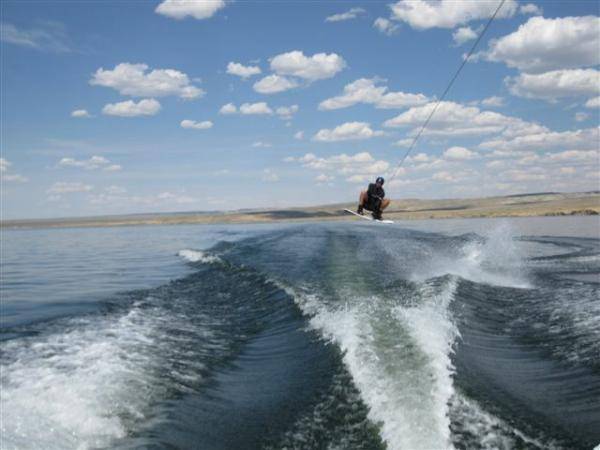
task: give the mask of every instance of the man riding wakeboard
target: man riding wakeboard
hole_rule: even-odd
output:
[[[385,199],[385,192],[383,188],[384,181],[384,177],[378,177],[374,183],[370,183],[367,190],[360,193],[359,202],[357,213],[363,215],[363,208],[372,212],[373,219],[378,220],[382,220],[382,211],[388,207],[390,203],[390,199]]]

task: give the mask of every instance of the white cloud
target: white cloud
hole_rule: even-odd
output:
[[[379,17],[373,22],[373,26],[379,31],[384,34],[391,36],[396,33],[400,29],[399,25],[394,23],[388,19]]]
[[[219,113],[224,115],[233,114],[237,113],[238,111],[236,106],[232,103],[228,103],[228,104],[223,105],[220,110]]]
[[[58,165],[62,167],[71,167],[82,168],[86,170],[96,170],[101,169],[105,171],[117,171],[122,169],[121,165],[115,164],[110,164],[110,161],[106,158],[102,156],[98,156],[94,155],[90,159],[86,160],[77,160],[73,158],[67,157],[62,158],[59,162]]]
[[[259,102],[255,103],[245,103],[240,106],[239,111],[241,114],[248,115],[273,114],[272,109],[268,106],[266,102]]]
[[[393,145],[400,147],[408,148],[411,146],[414,139],[408,138],[404,139],[403,139],[396,141]]]
[[[278,107],[276,110],[276,114],[282,118],[282,119],[287,120],[291,119],[296,112],[298,112],[299,108],[298,105],[290,105],[292,106],[284,107]]]
[[[71,117],[78,118],[90,118],[91,116],[86,109],[80,109],[79,110],[75,110],[71,112]]]
[[[516,31],[499,39],[491,41],[487,52],[481,52],[489,61],[503,62],[509,66],[531,73],[536,73],[554,70],[600,65],[600,34],[598,30],[600,26],[600,17],[591,16],[583,17],[565,17],[553,19],[541,17],[532,17]]]
[[[393,19],[408,23],[411,27],[422,30],[432,28],[452,28],[476,20],[483,20],[491,17],[498,6],[498,2],[490,0],[466,1],[443,0],[434,2],[422,0],[401,0],[390,6]],[[516,12],[519,4],[514,0],[507,0],[498,14],[498,18],[512,17]]]
[[[561,152],[555,153],[547,153],[546,158],[550,161],[558,162],[571,161],[589,161],[591,162],[596,161],[596,163],[600,163],[600,154],[598,149],[594,150],[590,150],[586,151],[580,150],[569,150]]]
[[[576,173],[577,172],[576,168],[570,167],[563,167],[559,169],[559,171],[561,174],[572,175]]]
[[[537,74],[532,74],[522,73],[515,77],[510,77],[505,80],[511,93],[521,97],[551,100],[562,97],[579,96],[587,96],[600,93],[600,71],[593,69],[568,69],[564,70],[558,70]]]
[[[328,175],[321,173],[314,179],[319,183],[327,183],[332,181],[336,178],[334,176]]]
[[[0,179],[4,182],[20,182],[22,183],[27,182],[30,180],[28,178],[18,174],[3,174]]]
[[[252,144],[252,147],[257,148],[268,148],[272,146],[270,143],[261,141],[257,141]]]
[[[492,107],[500,107],[505,106],[505,102],[503,97],[496,96],[492,96],[482,100],[481,103],[483,106]]]
[[[69,44],[65,27],[61,23],[53,21],[39,22],[38,20],[39,27],[31,29],[20,29],[9,23],[4,22],[0,23],[0,41],[42,51],[46,51],[58,53],[66,53],[72,51]]]
[[[331,78],[346,67],[346,63],[342,57],[334,53],[329,54],[323,53],[314,54],[313,56],[305,56],[302,51],[297,50],[277,55],[271,59],[270,65],[272,70],[279,75],[284,75],[297,77],[309,81]]]
[[[581,122],[586,120],[589,118],[589,114],[584,112],[577,112],[575,115],[575,119],[577,122]]]
[[[464,105],[452,102],[442,101],[423,135],[433,136],[470,136],[499,133],[504,133],[508,135],[513,135],[533,132],[537,129],[546,129],[538,125],[526,122],[521,119],[490,111],[481,111],[478,107]],[[427,118],[435,106],[433,102],[422,106],[414,107],[385,122],[384,127],[415,127],[411,133],[415,134]]]
[[[273,74],[263,78],[254,84],[253,87],[255,91],[264,94],[270,94],[282,92],[297,87],[298,83],[286,77]]]
[[[136,103],[134,101],[130,100],[113,104],[109,104],[105,105],[102,111],[104,115],[109,115],[125,117],[147,116],[151,116],[156,114],[160,111],[161,107],[160,103],[154,99],[144,99]]]
[[[344,108],[360,103],[373,104],[376,108],[386,109],[403,108],[426,103],[428,99],[425,95],[400,92],[388,92],[388,87],[376,85],[382,80],[376,79],[369,79],[361,78],[345,86],[344,91],[342,95],[330,98],[323,101],[319,104],[319,110],[332,110]]]
[[[299,131],[294,134],[294,138],[298,140],[302,140],[304,137],[304,133],[303,131]]]
[[[86,192],[91,191],[93,186],[78,182],[55,182],[46,192],[49,194],[61,194],[82,192]]]
[[[180,125],[182,128],[189,129],[193,129],[202,130],[209,129],[213,127],[213,123],[210,121],[205,121],[199,122],[191,120],[185,120],[181,121]]]
[[[27,182],[28,178],[18,174],[8,174],[6,173],[11,165],[13,164],[4,158],[0,158],[0,169],[1,177],[0,177],[3,182]]]
[[[521,5],[518,11],[522,14],[541,15],[543,14],[543,9],[538,6],[534,4],[530,3],[529,4]]]
[[[486,141],[481,143],[478,147],[488,150],[494,150],[499,156],[503,153],[546,149],[559,147],[577,149],[584,149],[597,148],[600,141],[600,128],[589,128],[572,131],[556,132],[548,130],[515,137],[511,139],[505,139],[499,138]]]
[[[476,158],[478,155],[477,153],[460,146],[451,147],[444,151],[443,157],[448,160],[454,160],[458,161],[463,160],[468,160]]]
[[[199,1],[189,0],[165,0],[156,7],[155,12],[174,19],[183,19],[189,16],[200,20],[212,17],[216,12],[226,6],[226,2],[223,0],[203,0]]]
[[[375,131],[371,129],[369,124],[365,122],[348,122],[331,129],[321,129],[312,139],[316,141],[327,142],[332,142],[350,140],[361,140],[383,135],[383,131]]]
[[[592,109],[595,108],[600,108],[600,96],[593,98],[588,100],[585,104],[585,107],[588,108]]]
[[[229,74],[236,75],[240,77],[245,79],[254,75],[261,74],[261,69],[257,66],[244,66],[239,63],[229,62],[227,68],[227,73]]]
[[[275,173],[272,169],[266,168],[263,172],[262,179],[263,181],[268,182],[276,182],[280,179],[279,175]]]
[[[360,15],[366,12],[363,8],[357,8],[353,8],[343,13],[336,14],[329,16],[324,20],[327,22],[336,22],[349,20],[357,18]]]
[[[103,190],[108,194],[113,195],[123,194],[127,192],[126,188],[114,185],[112,185],[107,187]]]
[[[90,81],[90,85],[95,85],[113,88],[121,94],[136,97],[155,97],[175,95],[185,99],[192,99],[201,97],[205,94],[203,90],[190,84],[189,78],[185,73],[172,69],[156,69],[146,73],[148,66],[143,64],[120,63],[111,70],[98,69]]]
[[[469,27],[461,27],[454,31],[452,36],[455,44],[459,46],[469,41],[477,38],[478,33],[474,30]]]
[[[4,172],[8,170],[8,168],[13,164],[4,158],[0,158],[0,172]]]
[[[439,181],[453,183],[459,181],[459,178],[454,174],[447,171],[440,171],[432,175],[432,179]]]
[[[333,175],[324,172],[333,172],[348,177],[346,181],[355,182],[362,182],[368,179],[372,179],[376,176],[386,172],[390,166],[388,162],[381,160],[375,160],[369,152],[361,152],[353,155],[341,154],[325,158],[319,157],[312,153],[308,153],[299,158],[285,158],[289,162],[299,162],[303,167],[320,172],[325,176],[333,179]]]

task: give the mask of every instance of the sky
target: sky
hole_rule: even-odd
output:
[[[43,218],[155,212],[235,210],[245,208],[281,208],[351,201],[378,176],[385,176],[388,198],[461,198],[541,192],[600,191],[600,4],[596,1],[506,1],[408,157],[399,165],[422,125],[500,2],[496,1],[402,0],[394,2],[238,1],[20,1],[3,0],[1,7],[1,117],[0,162],[2,219]]]

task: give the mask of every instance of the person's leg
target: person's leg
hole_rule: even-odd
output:
[[[359,204],[357,209],[357,213],[359,214],[363,214],[363,208],[367,201],[367,192],[365,191],[361,191],[359,198]]]

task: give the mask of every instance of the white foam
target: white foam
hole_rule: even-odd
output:
[[[457,331],[449,319],[446,311],[456,286],[456,280],[449,280],[438,293],[422,299],[422,303],[413,307],[401,307],[396,304],[392,305],[375,298],[361,299],[350,299],[343,308],[329,309],[321,305],[320,310],[314,297],[299,298],[299,305],[309,311],[319,310],[311,319],[311,325],[317,329],[327,338],[337,343],[344,353],[344,362],[369,409],[369,419],[374,423],[380,424],[381,434],[389,449],[447,449],[451,447],[448,413],[448,402],[453,393],[452,380],[452,367],[449,357]]]
[[[186,360],[179,355],[180,350],[165,331],[169,325],[183,331],[198,330],[184,318],[148,304],[142,309],[135,306],[125,314],[118,316],[95,316],[64,321],[44,335],[3,343],[4,358],[1,368],[2,449],[76,449],[110,447],[113,442],[145,422],[153,404],[161,399],[171,383],[187,384],[199,380],[198,368],[189,363],[186,371]],[[176,372],[169,361],[180,361]]]
[[[182,257],[188,261],[193,262],[214,263],[223,261],[217,256],[213,255],[209,255],[201,251],[185,249],[179,251],[178,254],[181,258]]]
[[[483,241],[471,241],[456,249],[456,253],[452,256],[436,254],[426,263],[416,267],[411,278],[417,281],[421,281],[434,277],[450,274],[479,283],[518,288],[532,288],[531,284],[528,278],[522,247],[516,239],[516,233],[507,222],[502,222],[497,226],[489,230],[485,233]]]

